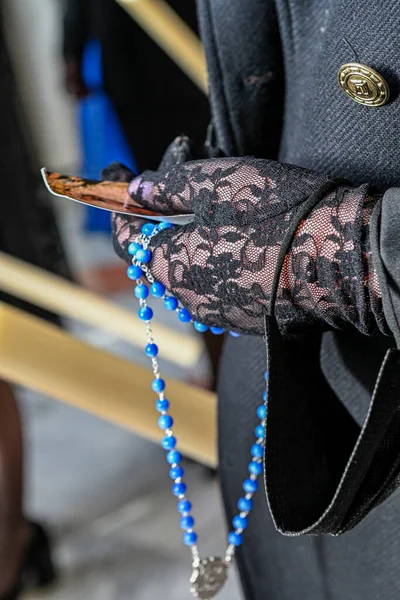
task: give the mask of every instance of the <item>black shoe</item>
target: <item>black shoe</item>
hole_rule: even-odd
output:
[[[31,523],[31,539],[25,552],[19,578],[13,589],[0,598],[0,600],[17,600],[24,589],[46,586],[52,583],[55,578],[55,572],[51,557],[50,548],[50,542],[48,536],[42,527],[39,524]]]

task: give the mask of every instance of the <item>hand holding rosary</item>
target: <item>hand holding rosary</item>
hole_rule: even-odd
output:
[[[352,326],[363,333],[386,332],[381,296],[370,247],[370,218],[380,197],[368,195],[368,186],[356,188],[330,181],[323,175],[293,166],[251,158],[220,158],[187,162],[179,139],[167,152],[174,160],[164,160],[164,168],[156,172],[146,171],[138,178],[123,165],[113,164],[103,174],[108,181],[94,182],[44,172],[46,183],[53,193],[113,211],[114,244],[119,255],[131,263],[127,271],[128,277],[136,283],[135,295],[139,302],[138,316],[144,322],[147,339],[145,352],[151,361],[153,376],[151,386],[156,395],[155,405],[173,491],[176,497],[184,544],[190,548],[192,558],[191,593],[199,599],[211,600],[224,585],[236,548],[242,544],[259,478],[262,473],[267,410],[267,389],[256,411],[259,420],[241,498],[237,502],[238,513],[233,519],[226,550],[222,557],[201,557],[177,440],[173,433],[173,420],[158,362],[158,349],[151,330],[153,312],[147,301],[150,296],[160,300],[167,311],[175,311],[179,320],[192,325],[199,332],[210,331],[216,335],[264,334],[265,314],[272,314],[282,334]],[[143,223],[144,216],[160,223]]]
[[[175,297],[167,294],[165,286],[155,280],[148,266],[152,256],[149,246],[152,239],[161,231],[170,227],[169,223],[163,222],[158,225],[147,223],[143,225],[140,235],[129,246],[129,252],[132,257],[132,265],[127,268],[127,276],[136,282],[134,293],[139,302],[138,316],[145,324],[147,342],[145,353],[150,358],[154,377],[150,385],[157,396],[155,407],[159,414],[158,425],[163,432],[161,444],[166,453],[166,460],[169,467],[169,475],[173,482],[172,492],[177,498],[177,509],[180,514],[180,526],[184,532],[182,541],[191,549],[192,561],[192,573],[190,579],[190,590],[194,597],[204,600],[210,600],[220,591],[227,579],[229,565],[234,557],[236,547],[242,544],[244,531],[247,527],[248,517],[252,508],[252,498],[258,487],[258,477],[262,472],[262,463],[266,409],[266,392],[264,392],[263,403],[257,408],[257,417],[261,420],[255,431],[255,442],[251,448],[251,458],[248,468],[249,472],[243,483],[243,495],[238,501],[238,514],[234,517],[231,530],[228,535],[228,546],[222,558],[212,556],[204,558],[200,557],[191,502],[187,499],[187,487],[184,481],[184,470],[181,465],[182,457],[177,448],[179,443],[173,433],[173,419],[169,412],[171,404],[165,395],[166,385],[160,374],[158,359],[158,348],[154,340],[151,325],[153,312],[148,303],[149,295],[162,301],[166,310],[176,311],[178,319],[185,323],[191,323],[198,332],[208,331],[208,326],[192,319],[188,311],[180,305]],[[224,334],[222,327],[210,327],[211,332],[217,335]],[[145,276],[150,286],[150,291],[144,280]]]

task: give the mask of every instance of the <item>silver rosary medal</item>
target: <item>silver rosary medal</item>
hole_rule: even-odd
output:
[[[209,557],[200,560],[198,564],[194,566],[190,581],[191,586],[190,590],[193,596],[201,600],[211,600],[223,587],[227,579],[227,574],[228,564],[223,559],[216,557]]]

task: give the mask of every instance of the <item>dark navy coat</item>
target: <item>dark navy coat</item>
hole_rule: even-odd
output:
[[[211,103],[217,142],[225,154],[264,157],[309,168],[357,184],[368,181],[384,194],[375,237],[375,256],[379,264],[385,314],[393,334],[393,339],[363,337],[358,334],[329,332],[291,349],[300,362],[308,352],[309,365],[304,361],[304,385],[308,387],[310,406],[303,404],[307,419],[303,421],[297,405],[301,398],[292,397],[279,424],[274,425],[274,436],[284,436],[292,427],[296,452],[281,452],[274,466],[282,480],[280,511],[275,511],[273,524],[264,491],[258,492],[238,560],[246,600],[394,600],[400,596],[400,498],[398,488],[397,451],[389,459],[387,448],[397,448],[400,434],[397,417],[400,395],[395,364],[393,382],[382,395],[370,438],[357,458],[362,472],[373,446],[374,474],[367,470],[362,482],[357,480],[358,463],[354,462],[341,499],[332,508],[322,502],[332,483],[314,478],[304,463],[310,451],[308,436],[300,437],[304,426],[322,439],[313,459],[326,452],[333,464],[337,455],[334,490],[344,475],[355,440],[362,436],[361,427],[371,407],[371,397],[384,354],[399,338],[396,315],[400,315],[398,297],[399,251],[397,239],[400,192],[400,107],[399,88],[400,66],[400,3],[396,0],[198,0],[201,29],[209,67]],[[235,513],[257,421],[255,413],[262,396],[266,355],[265,340],[246,336],[227,342],[222,363],[219,391],[220,468],[224,501],[229,521]],[[390,89],[390,101],[381,107],[365,106],[346,97],[336,80],[341,66],[352,61],[370,66],[384,77]],[[287,461],[295,460],[308,476],[297,486],[283,476],[294,466]],[[393,397],[393,412],[384,427],[386,398]],[[329,513],[324,528],[317,525],[325,510]],[[378,478],[382,472],[390,473],[383,484]],[[307,369],[316,386],[307,382]]]

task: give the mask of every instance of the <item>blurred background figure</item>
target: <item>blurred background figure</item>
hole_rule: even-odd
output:
[[[63,46],[66,89],[79,100],[79,118],[83,156],[82,175],[89,178],[98,178],[102,168],[113,161],[122,162],[135,171],[157,168],[164,149],[178,133],[184,132],[193,139],[198,151],[202,149],[209,116],[208,101],[197,88],[132,19],[115,0],[64,0],[64,39]],[[196,12],[194,3],[183,0],[172,0],[171,5],[190,26],[196,30]],[[88,208],[87,230],[109,230],[109,214]]]
[[[67,278],[70,276],[52,208],[38,178],[39,168],[35,159],[15,82],[4,35],[3,18],[0,10],[0,177],[1,184],[0,205],[0,250],[42,268]],[[24,513],[23,504],[23,436],[19,411],[12,387],[6,382],[0,380],[0,600],[14,600],[27,581],[41,584],[50,583],[54,576],[47,536],[41,527],[28,521]],[[9,303],[59,325],[60,321],[58,316],[14,298],[0,291],[0,301]]]
[[[89,40],[98,40],[100,44],[103,86],[112,102],[139,170],[157,168],[164,150],[176,135],[184,133],[194,140],[199,152],[202,148],[209,117],[209,104],[204,95],[157,45],[132,19],[115,0],[65,0],[64,37],[64,49],[67,88],[78,98],[85,98],[90,90],[90,84],[84,77],[82,66],[85,49]],[[186,22],[193,30],[197,31],[195,3],[185,0],[170,0],[169,4]]]

